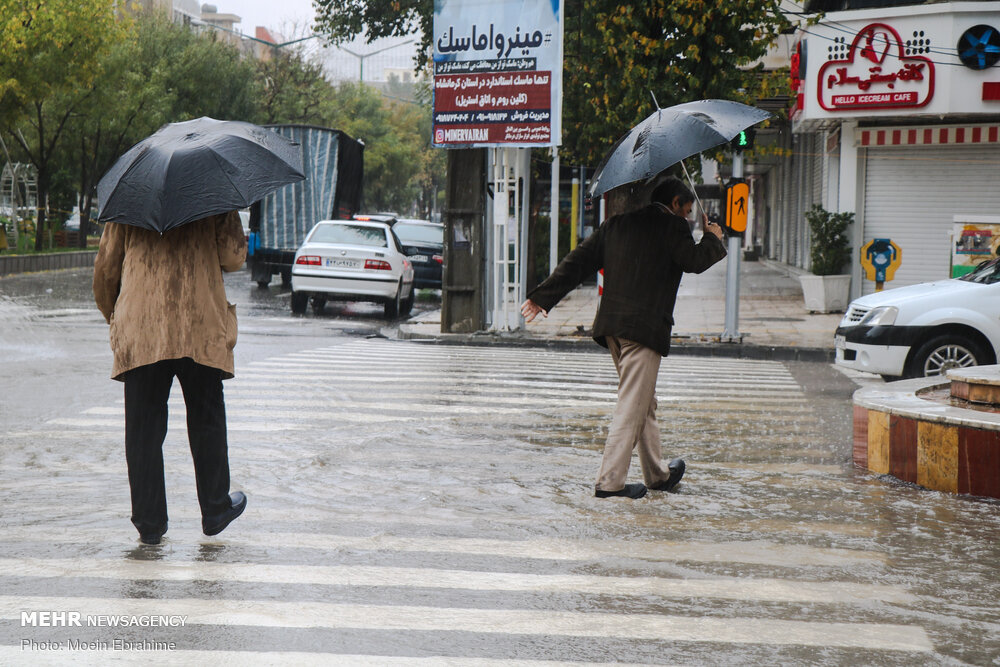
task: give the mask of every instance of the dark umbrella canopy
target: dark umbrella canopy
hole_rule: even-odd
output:
[[[267,129],[242,121],[223,121],[204,117],[194,120],[166,125],[128,150],[102,178],[98,185],[99,220],[119,222],[163,232],[194,220],[246,207],[282,186],[304,179],[301,146]]]
[[[728,142],[741,131],[770,117],[770,113],[754,107],[726,100],[701,100],[657,110],[633,128],[616,142],[599,165],[591,182],[590,195],[596,196],[621,185],[650,178],[685,158]]]

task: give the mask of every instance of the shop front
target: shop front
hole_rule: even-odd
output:
[[[792,116],[793,146],[804,146],[782,165],[783,190],[799,200],[803,197],[795,185],[808,186],[808,198],[830,210],[855,212],[852,244],[857,250],[874,239],[889,239],[901,249],[901,263],[887,289],[959,275],[986,257],[995,255],[1000,242],[1000,14],[999,3],[964,2],[831,12],[819,23],[801,30],[795,60],[798,89]],[[808,252],[788,252],[787,247],[808,247],[808,233],[790,210],[783,216],[775,233],[785,238],[785,262],[808,270]],[[853,297],[874,291],[875,283],[865,278],[857,255],[851,267]]]

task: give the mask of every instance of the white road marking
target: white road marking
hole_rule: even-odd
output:
[[[77,611],[84,617],[102,615],[184,615],[187,625],[218,625],[260,627],[349,629],[430,632],[463,632],[489,634],[610,638],[657,641],[813,646],[918,652],[934,650],[923,628],[913,626],[871,623],[836,623],[736,617],[725,618],[546,610],[495,610],[443,607],[339,604],[301,601],[287,602],[213,599],[110,599],[75,597],[1,596],[0,618],[19,622],[22,611],[62,609]]]
[[[122,580],[235,582],[269,584],[305,584],[333,586],[446,589],[501,592],[567,593],[618,596],[653,596],[665,598],[705,598],[750,601],[786,602],[814,602],[821,599],[825,604],[912,603],[918,598],[894,586],[842,582],[815,582],[778,579],[727,578],[682,579],[658,577],[623,577],[556,574],[542,575],[519,572],[494,572],[377,566],[339,566],[188,562],[77,558],[72,559],[0,558],[0,573],[9,573],[21,577],[85,577]]]

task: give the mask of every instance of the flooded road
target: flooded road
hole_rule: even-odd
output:
[[[0,416],[0,664],[102,664],[115,660],[169,664],[520,665],[532,664],[827,665],[996,664],[1000,651],[1000,506],[994,502],[946,495],[878,478],[850,466],[852,382],[825,364],[673,356],[662,364],[657,395],[666,456],[684,456],[689,470],[676,494],[652,492],[639,501],[593,498],[593,481],[615,397],[615,372],[608,354],[541,349],[450,346],[386,340],[378,306],[351,306],[293,319],[278,288],[259,293],[235,275],[226,286],[241,315],[235,379],[225,383],[233,486],[250,496],[247,513],[217,538],[202,536],[179,391],[175,388],[165,450],[170,527],[161,547],[140,546],[130,522],[122,438],[122,386],[107,379],[111,361],[103,318],[91,308],[86,271],[0,279]],[[42,625],[44,611],[79,613],[80,624]],[[636,460],[629,481],[641,479]]]

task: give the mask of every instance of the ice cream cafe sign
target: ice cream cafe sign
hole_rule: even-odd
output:
[[[899,34],[888,24],[874,23],[863,28],[854,39],[844,59],[828,60],[819,70],[817,86],[820,107],[828,111],[845,111],[865,109],[884,109],[922,107],[930,102],[934,89],[934,63],[926,57],[907,54]]]

